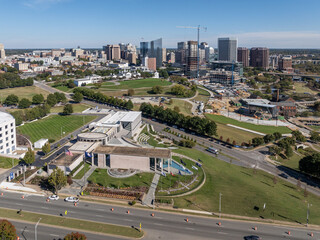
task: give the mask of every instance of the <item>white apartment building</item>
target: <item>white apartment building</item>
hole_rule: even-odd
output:
[[[5,154],[12,154],[13,150],[14,152],[16,148],[16,131],[15,120],[13,116],[9,114],[4,112],[0,112],[0,153]]]

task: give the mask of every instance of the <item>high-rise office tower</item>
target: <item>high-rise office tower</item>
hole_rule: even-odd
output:
[[[175,63],[175,53],[173,52],[169,52],[167,55],[167,62],[170,63]]]
[[[244,47],[239,47],[238,50],[237,61],[242,63],[244,68],[249,66],[249,49],[248,49]]]
[[[218,60],[223,61],[237,61],[237,39],[235,38],[218,38]]]
[[[107,60],[116,60],[116,61],[121,59],[121,55],[120,46],[118,45],[106,45],[108,46],[103,46],[103,50],[105,51],[107,58]]]
[[[186,64],[187,51],[188,47],[187,42],[178,42],[177,45],[178,48],[175,55],[175,61],[178,63],[183,64],[181,65]]]
[[[162,62],[166,62],[168,60],[166,59],[167,53],[166,48],[162,48]]]
[[[150,51],[149,56],[152,58],[156,58],[156,67],[159,68],[162,66],[162,38],[160,38],[155,40],[154,40],[150,42]]]
[[[137,57],[135,52],[130,52],[132,53],[128,53],[128,60],[129,64],[136,64],[136,59]]]
[[[267,69],[269,68],[269,50],[268,48],[264,48],[260,47],[258,48],[251,48],[250,53],[250,66],[253,67],[257,67]]]
[[[0,59],[5,59],[6,55],[5,57],[5,52],[4,45],[0,43]]]
[[[285,70],[285,71],[292,70],[292,56],[284,56],[280,58],[278,64],[278,68],[280,71]]]
[[[198,42],[196,41],[188,41],[188,46],[187,63],[187,74],[190,75],[191,75],[193,71],[197,71],[198,58],[197,56]]]
[[[148,56],[149,50],[149,42],[140,42],[140,57],[143,58]]]

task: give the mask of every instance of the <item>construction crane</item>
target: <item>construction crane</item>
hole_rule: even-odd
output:
[[[234,83],[234,65],[235,61],[233,59],[232,64],[232,79],[231,84],[233,87]]]
[[[199,59],[200,61],[199,56],[199,50],[200,44],[199,46],[200,30],[201,28],[199,24],[197,27],[189,26],[177,26],[177,28],[195,29],[197,29],[197,46],[198,44],[197,51],[197,80],[199,80]],[[205,27],[202,28],[206,31],[208,29]]]

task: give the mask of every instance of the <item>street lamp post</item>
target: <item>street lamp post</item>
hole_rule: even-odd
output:
[[[221,218],[221,198],[222,194],[220,192],[219,194],[219,218]]]
[[[306,226],[308,227],[309,217],[310,213],[309,209],[309,205],[311,205],[311,206],[313,205],[308,203],[307,208],[307,222]]]
[[[65,126],[61,126],[61,138],[62,140],[62,135],[66,133],[64,132],[62,132],[62,128]]]
[[[36,224],[35,227],[35,240],[37,240],[37,227],[40,221],[41,221],[41,217]]]

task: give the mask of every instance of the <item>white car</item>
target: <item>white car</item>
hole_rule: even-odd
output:
[[[53,200],[58,200],[59,198],[60,197],[56,195],[52,195],[48,197],[48,199]]]
[[[73,203],[77,203],[79,200],[79,198],[75,197],[68,197],[64,199],[64,201]]]

